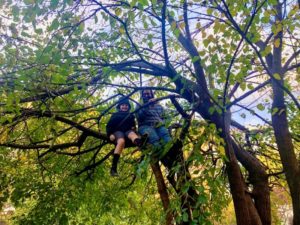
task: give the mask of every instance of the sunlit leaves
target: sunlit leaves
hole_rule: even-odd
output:
[[[207,117],[220,116],[228,109],[222,108],[224,95],[226,105],[253,89],[268,77],[256,53],[251,46],[265,42],[266,46],[257,47],[262,57],[271,56],[273,50],[280,47],[280,40],[273,36],[282,31],[294,32],[297,27],[297,8],[291,5],[286,14],[289,18],[279,23],[274,22],[274,1],[267,1],[260,9],[251,21],[254,4],[249,1],[226,1],[231,16],[237,21],[235,25],[219,9],[226,10],[223,3],[218,7],[216,2],[188,1],[188,24],[184,21],[183,14],[182,1],[168,1],[167,15],[173,17],[172,22],[166,17],[166,45],[172,70],[166,69],[163,49],[161,29],[161,1],[134,0],[113,4],[108,1],[100,1],[105,10],[94,2],[66,0],[34,1],[26,0],[21,6],[17,4],[13,5],[10,11],[14,23],[7,23],[7,35],[0,58],[1,68],[13,82],[1,79],[1,104],[7,104],[1,108],[11,114],[0,117],[1,123],[14,122],[15,116],[20,116],[23,108],[33,109],[46,113],[51,111],[98,132],[104,131],[108,116],[105,112],[98,125],[95,119],[109,107],[110,103],[97,104],[113,93],[127,94],[137,87],[144,85],[173,89],[181,76],[194,83],[196,88],[191,88],[188,82],[183,82],[183,88],[176,93],[183,95],[188,89],[195,98],[189,101],[187,109],[195,107],[205,108]],[[89,163],[92,152],[77,158],[61,156],[57,154],[79,152],[100,143],[98,139],[89,137],[80,149],[76,146],[66,150],[60,149],[42,160],[48,174],[44,179],[49,181],[50,177],[58,183],[48,183],[51,194],[35,199],[32,204],[36,204],[24,222],[40,221],[47,208],[51,219],[48,224],[61,223],[103,224],[113,221],[116,225],[122,219],[111,216],[122,210],[129,224],[143,224],[150,219],[138,210],[147,181],[154,197],[156,191],[153,182],[149,180],[149,160],[129,166],[135,157],[128,153],[123,171],[129,178],[133,174],[139,174],[144,183],[120,193],[116,187],[123,182],[115,182],[107,176],[108,161],[96,169],[94,182],[83,187],[84,181],[79,184],[73,184],[75,179],[64,180],[69,171],[73,172]],[[181,191],[184,195],[193,187],[200,195],[196,202],[205,212],[193,211],[194,220],[191,224],[208,224],[208,218],[219,218],[220,213],[227,202],[227,186],[221,175],[225,156],[224,141],[218,137],[215,127],[198,123],[201,117],[196,114],[185,144],[184,154],[193,180],[184,184]],[[40,118],[37,116],[25,119],[20,125],[16,125],[11,133],[2,136],[4,141],[13,141],[27,144],[43,142],[53,144],[76,141],[82,132],[52,118]],[[24,177],[20,185],[20,193],[14,192],[14,202],[40,190],[39,196],[46,189],[39,185],[43,182],[37,177]],[[187,213],[181,210],[178,195],[170,188],[172,207],[178,214],[177,221],[188,221]],[[265,113],[269,107],[266,102],[250,104],[251,95],[244,103],[251,107],[250,114]],[[209,96],[211,107],[203,106],[198,98],[206,94],[198,91],[205,82],[209,83]],[[177,75],[171,79],[135,72],[141,66],[150,72],[171,72]],[[153,202],[145,203],[145,207],[155,214],[155,223],[161,223],[161,210],[152,210],[159,201],[153,197]],[[248,112],[231,110],[233,120],[237,115],[248,119]],[[243,32],[250,22],[252,23],[245,37],[240,34],[237,25]],[[187,24],[189,26],[192,42],[185,39]],[[202,68],[204,75],[204,83],[196,83]],[[96,157],[97,161],[114,146],[110,146]],[[24,184],[33,181],[38,189],[31,189]],[[192,55],[183,49],[187,47],[195,47]],[[37,98],[37,100],[20,104],[25,98]],[[283,47],[287,51],[289,38],[284,38]],[[274,72],[273,77],[277,80],[284,76]],[[136,61],[135,66],[126,65],[126,61]],[[35,168],[30,168],[34,175],[38,174]],[[139,97],[136,93],[133,98],[138,101]],[[274,108],[273,113],[283,112]],[[33,159],[39,152],[34,151]],[[66,167],[67,158],[71,160]],[[121,62],[121,66],[113,66]],[[39,153],[47,150],[42,148]],[[177,166],[174,171],[180,171]]]
[[[276,23],[272,25],[271,29],[274,34],[275,35],[276,35],[280,32],[281,32],[283,28],[281,23]]]
[[[20,13],[20,8],[19,7],[15,5],[15,6],[12,7],[12,13],[15,21],[17,21],[19,19]]]
[[[59,22],[57,18],[53,20],[49,28],[47,29],[50,31],[56,30],[59,26]]]
[[[264,56],[262,57],[267,56],[270,52],[271,54],[272,47],[269,45],[261,52],[261,56]]]
[[[33,4],[36,2],[33,0],[24,0],[24,3],[28,5]]]
[[[274,73],[273,76],[276,80],[281,80],[281,78],[280,74],[276,73]]]
[[[265,109],[264,105],[260,103],[260,104],[257,105],[257,108],[261,111],[263,111]]]
[[[58,6],[59,0],[51,0],[50,7],[52,9],[54,9]]]

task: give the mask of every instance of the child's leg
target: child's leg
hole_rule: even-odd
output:
[[[169,132],[167,128],[163,126],[162,126],[155,129],[158,136],[159,136],[160,140],[161,144],[162,142],[162,147],[159,153],[160,154],[159,157],[161,158],[166,155],[166,153],[170,150],[172,139]]]
[[[125,138],[123,137],[121,138],[117,138],[116,142],[116,146],[114,152],[114,154],[119,154],[119,156],[122,152],[125,146]]]
[[[129,131],[127,131],[126,134],[128,138],[129,139],[133,142],[132,143],[139,147],[142,147],[146,140],[146,138],[142,137],[141,139],[137,134],[137,133],[131,130]]]
[[[134,142],[138,137],[139,139],[138,135],[133,131],[131,130],[127,132],[126,132],[128,139],[130,139],[134,144]]]
[[[171,141],[172,141],[172,139],[169,132],[167,128],[163,126],[159,127],[155,129],[157,134],[158,135],[160,139],[162,139],[165,144]]]
[[[122,152],[125,146],[125,135],[124,133],[120,131],[118,131],[114,132],[111,136],[110,134],[110,140],[114,141],[115,145],[114,155],[115,154],[119,154],[119,156]]]
[[[125,140],[124,133],[119,131],[118,131],[113,134],[116,140],[116,146],[114,152],[112,164],[111,171],[111,175],[114,176],[118,176],[117,169],[118,162],[121,154],[125,146]]]
[[[156,147],[160,147],[159,139],[160,141],[160,139],[156,132],[154,128],[149,126],[144,125],[144,126],[139,127],[138,132],[142,135],[143,135],[147,134],[148,136],[147,142],[151,144]]]

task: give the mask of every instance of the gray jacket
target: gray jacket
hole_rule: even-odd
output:
[[[153,103],[155,104],[151,104],[145,107],[142,106],[138,109],[136,117],[137,117],[138,125],[141,126],[145,125],[155,127],[166,124],[163,116],[164,116],[164,111],[163,107],[159,104],[157,103]]]

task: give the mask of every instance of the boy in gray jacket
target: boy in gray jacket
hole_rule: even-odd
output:
[[[150,89],[146,89],[141,92],[143,103],[147,105],[143,106],[143,104],[139,110],[138,108],[137,115],[137,119],[139,127],[138,132],[143,136],[148,135],[148,142],[155,147],[162,147],[161,143],[165,144],[170,142],[171,138],[168,130],[165,126],[164,111],[163,107],[158,103],[155,100],[153,91]]]

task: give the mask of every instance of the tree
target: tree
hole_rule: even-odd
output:
[[[158,163],[151,163],[163,204],[168,216],[167,223],[171,224],[174,216],[183,224],[208,220],[206,200],[200,199],[207,194],[198,183],[199,177],[190,174],[204,155],[208,154],[213,163],[208,167],[218,170],[222,167],[221,158],[226,166],[231,195],[234,202],[237,224],[271,224],[270,192],[268,169],[261,159],[251,152],[251,139],[271,128],[270,135],[274,135],[293,202],[294,224],[299,224],[300,196],[299,159],[293,138],[299,136],[298,128],[290,132],[286,102],[297,112],[299,108],[298,98],[292,87],[297,85],[299,80],[295,79],[295,71],[299,69],[299,44],[297,33],[299,27],[296,1],[202,1],[71,1],[55,1],[46,2],[29,0],[15,5],[5,1],[3,12],[7,10],[9,17],[4,20],[6,32],[3,47],[5,51],[1,56],[2,88],[1,120],[3,129],[1,146],[12,149],[29,149],[37,151],[39,159],[49,159],[62,155],[75,159],[84,155],[84,167],[76,171],[78,175],[91,172],[109,157],[109,151],[103,154],[108,141],[104,133],[99,132],[105,123],[105,116],[115,105],[110,101],[121,94],[136,99],[138,91],[149,86],[162,95],[158,100],[170,99],[185,124],[168,154],[161,160],[170,173],[165,179]],[[266,122],[262,130],[250,130],[237,123],[233,112],[238,106]],[[194,114],[199,115],[205,122],[203,126],[206,135],[213,134],[214,138],[205,143],[198,134],[196,140],[187,135],[189,130],[193,132],[198,121],[191,120]],[[254,105],[258,111],[244,104],[252,95],[273,91],[271,108],[268,97]],[[169,196],[163,178],[172,184],[176,198],[180,200],[181,210],[170,210]],[[231,128],[236,127],[245,134],[246,139],[239,143]],[[260,111],[265,114],[268,110],[272,118],[272,123],[260,116]],[[183,155],[184,149],[191,152],[190,157]],[[210,147],[200,152],[205,144]],[[216,160],[215,149],[220,151]],[[115,93],[109,93],[109,88],[113,89]],[[145,86],[144,80],[150,80]],[[188,146],[190,140],[193,147]]]

